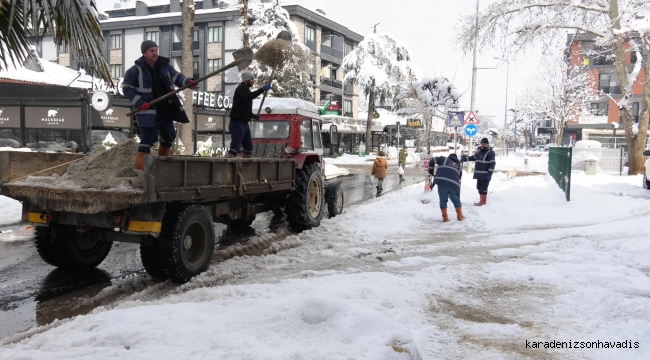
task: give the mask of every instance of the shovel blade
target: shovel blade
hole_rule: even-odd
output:
[[[239,71],[241,71],[249,67],[253,60],[254,54],[251,48],[247,47],[243,47],[233,52],[233,58],[237,63],[237,67]]]

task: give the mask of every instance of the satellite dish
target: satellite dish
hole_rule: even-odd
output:
[[[91,103],[94,109],[100,112],[106,111],[111,105],[111,100],[110,95],[106,92],[102,90],[99,90],[94,92],[91,98]]]

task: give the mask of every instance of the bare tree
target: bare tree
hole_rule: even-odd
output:
[[[181,5],[181,10],[183,27],[182,32],[182,61],[181,72],[186,75],[193,74],[194,70],[193,44],[194,40],[194,29],[195,7],[194,0],[182,0]],[[190,122],[184,124],[178,123],[178,138],[184,146],[184,154],[192,154],[194,148],[192,132],[194,120],[193,111],[193,105],[192,96],[193,90],[189,88],[183,91],[185,100],[183,106]]]
[[[532,79],[523,97],[518,103],[517,107],[520,115],[523,119],[523,129],[529,129],[534,133],[540,122],[548,120],[552,121],[554,130],[554,142],[557,146],[561,145],[564,130],[570,120],[591,115],[590,103],[602,98],[596,89],[595,79],[591,78],[585,68],[570,66],[565,60],[562,52],[542,63],[541,69]]]
[[[641,49],[650,47],[649,28],[648,21],[639,21],[636,14],[649,12],[650,4],[645,0],[611,0],[607,1],[587,0],[497,0],[480,13],[478,24],[480,48],[495,45],[501,46],[505,52],[516,52],[533,43],[545,43],[565,37],[568,30],[593,36],[598,44],[613,49],[615,66],[621,86],[622,99],[618,101],[618,106],[621,111],[629,153],[629,174],[638,174],[643,172],[645,157],[641,154],[645,148],[650,110],[650,82],[646,81],[643,86],[642,114],[637,125],[632,112],[632,85],[641,71]],[[472,50],[475,26],[474,15],[466,16],[459,35],[459,42],[465,51]],[[628,70],[626,58],[626,51],[635,52],[639,60]],[[650,67],[645,67],[645,79],[650,78]]]

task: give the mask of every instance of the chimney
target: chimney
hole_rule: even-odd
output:
[[[325,16],[326,14],[326,12],[324,10],[320,9],[316,9],[316,13],[317,12]]]
[[[144,2],[140,1],[136,1],[136,16],[145,16],[149,15],[148,7],[147,6]]]

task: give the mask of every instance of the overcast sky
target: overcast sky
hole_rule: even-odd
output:
[[[472,66],[472,53],[465,56],[454,44],[460,17],[465,14],[475,14],[476,0],[331,0],[281,0],[283,4],[296,3],[312,9],[323,9],[329,17],[354,31],[364,35],[371,32],[374,24],[379,23],[378,31],[391,33],[410,47],[414,61],[427,76],[443,75],[453,80],[458,88],[465,92],[461,100],[465,106],[470,107]],[[506,63],[492,58],[501,57],[501,53],[491,49],[482,49],[483,53],[478,56],[477,67],[498,67],[493,70],[478,70],[476,98],[476,106],[482,115],[494,116],[494,120],[499,124],[503,123],[505,108],[506,84]],[[537,50],[509,57],[510,62],[509,71],[508,107],[514,107],[516,98],[522,96],[528,81],[528,77],[536,73],[542,57]],[[104,11],[112,8],[116,0],[97,0],[99,10]],[[481,9],[494,0],[481,0]]]

